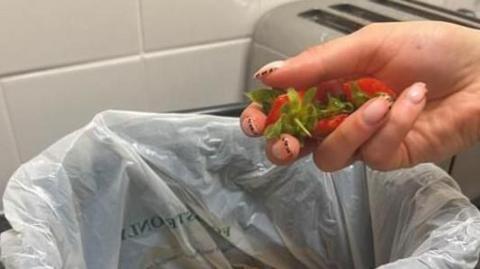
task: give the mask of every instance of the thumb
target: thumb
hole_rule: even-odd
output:
[[[377,47],[373,40],[360,32],[339,38],[309,49],[294,57],[290,58],[285,61],[277,61],[266,65],[258,70],[255,74],[255,78],[259,79],[265,84],[274,87],[283,88],[294,87],[298,89],[303,89],[317,85],[322,82],[342,78],[346,78],[368,74],[375,70],[377,63],[371,62]]]

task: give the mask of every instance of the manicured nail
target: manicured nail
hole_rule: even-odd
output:
[[[386,96],[382,96],[374,99],[370,102],[368,102],[366,107],[363,111],[363,117],[365,122],[372,125],[376,124],[382,120],[390,109],[392,105],[393,101],[390,97]]]
[[[278,160],[286,160],[291,159],[294,157],[298,155],[300,146],[298,143],[298,141],[289,135],[285,134],[282,134],[276,143],[273,144],[272,149],[272,153],[274,157]]]
[[[284,61],[276,61],[269,63],[260,68],[254,75],[254,78],[259,79],[271,73],[280,68],[284,65]]]
[[[414,83],[408,90],[407,95],[407,99],[414,104],[417,104],[421,102],[425,97],[427,92],[426,85],[425,83],[421,82],[416,82],[418,83]]]
[[[257,126],[255,121],[250,117],[246,117],[242,120],[241,125],[242,123],[242,128],[247,136],[256,136],[260,134],[260,133]]]

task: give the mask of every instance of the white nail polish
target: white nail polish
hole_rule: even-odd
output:
[[[291,158],[293,156],[293,152],[291,148],[288,140],[285,135],[282,135],[278,141],[278,142],[273,145],[272,149],[272,153],[277,160],[282,160],[287,158]]]
[[[263,77],[271,73],[280,68],[284,65],[284,61],[275,61],[265,65],[258,70],[254,75],[254,78],[258,79]]]
[[[417,104],[421,102],[425,97],[427,91],[425,83],[419,82],[418,82],[414,84],[408,89],[407,96],[408,100],[414,104]]]
[[[386,115],[390,109],[391,101],[384,97],[378,97],[367,103],[365,108],[363,110],[363,118],[366,123],[370,125],[374,125],[379,123]]]

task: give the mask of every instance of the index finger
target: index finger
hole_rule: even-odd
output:
[[[286,88],[290,87],[299,88],[307,88],[316,85],[320,82],[342,78],[359,76],[372,73],[380,67],[382,63],[374,60],[374,58],[381,59],[381,51],[377,51],[380,42],[378,37],[372,36],[364,31],[360,31],[350,35],[338,38],[315,47],[310,48],[296,56],[283,61],[278,61],[268,64],[260,69],[255,76],[265,84],[273,87]]]

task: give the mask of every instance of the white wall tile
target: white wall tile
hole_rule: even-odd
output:
[[[150,107],[151,111],[167,111],[201,107],[235,102],[241,99],[244,88],[246,65],[250,43],[250,39],[239,40],[169,51],[146,56],[146,68]]]
[[[144,31],[144,41],[146,50],[151,51],[180,46],[184,46],[241,37],[248,37],[253,31],[253,27],[260,11],[260,0],[177,0],[173,1],[155,0],[141,0],[141,6]]]
[[[137,2],[129,0],[83,0],[79,1],[69,0],[45,0],[39,1],[17,0],[0,0],[0,74],[15,72],[32,69],[37,69],[76,62],[84,62],[89,60],[131,54],[139,51],[138,14]]]
[[[0,87],[0,194],[2,197],[8,180],[16,168],[18,168],[20,164],[18,153],[16,149],[15,142],[11,127],[9,121],[8,115],[6,107],[3,93]],[[3,210],[3,201],[0,201],[0,210]]]
[[[49,145],[65,135],[81,127],[92,119],[95,113],[108,109],[147,110],[146,92],[142,80],[143,65],[138,57],[121,60],[111,61],[101,64],[93,64],[61,70],[56,70],[6,79],[2,81],[5,92],[7,106],[11,115],[13,129],[17,139],[21,160],[25,161],[39,153]]]

